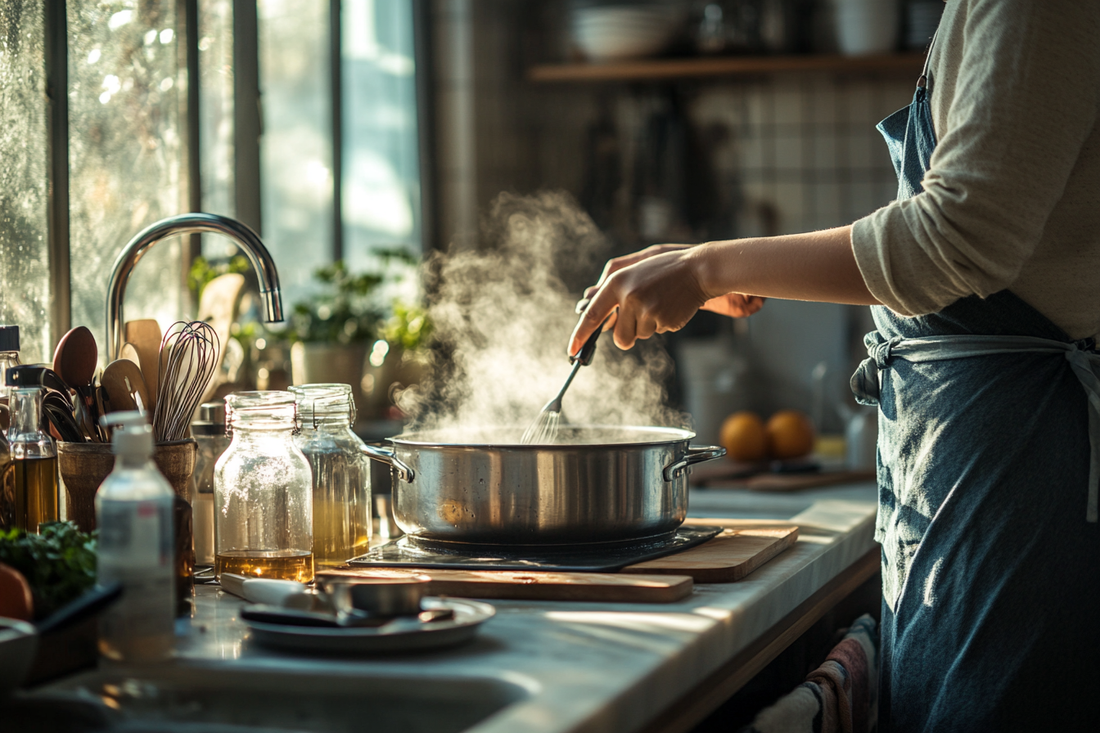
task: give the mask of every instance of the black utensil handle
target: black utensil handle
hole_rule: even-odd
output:
[[[95,587],[55,612],[37,624],[37,631],[41,635],[66,628],[94,616],[119,599],[123,592],[123,587],[118,581],[101,586]]]
[[[589,337],[577,354],[570,357],[570,363],[580,362],[582,366],[588,366],[591,362],[594,356],[598,339],[602,331],[603,325],[601,324]]]

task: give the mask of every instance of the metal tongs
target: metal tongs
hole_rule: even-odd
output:
[[[577,354],[568,356],[572,367],[562,387],[555,397],[544,406],[534,421],[527,427],[521,438],[521,444],[546,444],[553,443],[559,427],[563,397],[581,366],[588,366],[593,359],[598,339],[603,330],[606,319],[589,337]],[[581,315],[587,307],[590,299],[583,299],[576,305],[576,312]]]

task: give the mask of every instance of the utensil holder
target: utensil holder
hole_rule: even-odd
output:
[[[177,613],[182,614],[190,610],[189,599],[193,592],[194,550],[190,487],[196,459],[197,444],[193,437],[154,445],[153,461],[168,481],[176,495],[173,514],[175,539],[174,557],[177,579]],[[65,487],[67,515],[83,531],[89,532],[96,529],[94,498],[99,487],[113,469],[115,458],[109,443],[84,443],[58,442],[59,471]]]

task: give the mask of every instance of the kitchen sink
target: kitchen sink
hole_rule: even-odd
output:
[[[140,675],[122,670],[101,669],[64,680],[23,696],[9,713],[17,715],[20,731],[54,730],[87,731],[161,731],[165,733],[257,733],[261,731],[314,731],[321,733],[347,733],[373,731],[401,731],[405,733],[459,733],[531,695],[531,688],[513,681],[489,678],[341,674],[333,671],[293,672],[238,667],[168,666],[141,669]]]

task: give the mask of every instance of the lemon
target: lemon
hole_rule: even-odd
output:
[[[758,461],[764,459],[767,454],[767,441],[764,423],[758,414],[748,411],[740,411],[729,416],[723,423],[720,433],[720,443],[727,451],[727,457],[732,460],[745,461]]]

